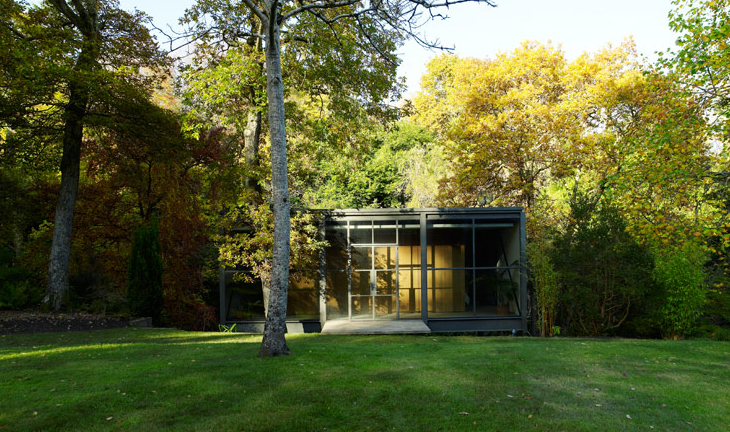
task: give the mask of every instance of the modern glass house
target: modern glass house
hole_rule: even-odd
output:
[[[289,332],[319,332],[331,328],[364,323],[372,328],[397,323],[416,323],[431,332],[527,331],[527,295],[525,271],[525,217],[521,208],[450,208],[446,209],[373,209],[324,211],[319,231],[330,245],[320,255],[318,268],[295,270],[289,287],[287,328]],[[264,319],[263,296],[260,283],[243,283],[233,276],[242,270],[220,269],[221,323],[236,324],[239,331],[262,332]]]

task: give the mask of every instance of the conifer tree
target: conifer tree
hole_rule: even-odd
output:
[[[163,304],[162,265],[160,254],[159,229],[157,220],[153,220],[149,225],[143,225],[135,230],[128,268],[127,295],[128,303],[133,314],[137,316],[151,316],[154,323],[158,325]]]

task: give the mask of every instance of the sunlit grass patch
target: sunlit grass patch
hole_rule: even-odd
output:
[[[355,336],[288,335],[292,356],[272,359],[257,358],[260,335],[197,333],[160,329],[125,329],[80,333],[17,335],[0,339],[0,427],[12,430],[243,430],[251,431],[368,430],[456,431],[463,430],[650,430],[730,430],[730,369],[730,342],[501,338],[429,335],[419,336]]]

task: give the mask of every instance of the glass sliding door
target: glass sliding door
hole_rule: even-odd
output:
[[[387,224],[378,223],[374,225],[374,236],[376,243],[379,239],[379,245],[373,246],[374,256],[373,277],[374,287],[374,310],[376,319],[397,318],[397,291],[396,268],[398,247],[395,245],[397,236],[395,223]],[[387,246],[388,243],[393,245]]]
[[[398,252],[397,241],[397,227],[395,221],[355,221],[350,223],[349,247],[350,297],[350,319],[396,319],[398,314],[397,257]]]
[[[419,221],[373,220],[341,221],[326,224],[325,234],[330,246],[326,249],[327,269],[327,288],[326,301],[328,318],[348,318],[353,320],[376,319],[420,318],[420,234]],[[406,252],[401,258],[400,249]]]
[[[372,286],[371,275],[372,271],[369,267],[368,269],[351,270],[350,287],[350,319],[373,319],[373,312]]]

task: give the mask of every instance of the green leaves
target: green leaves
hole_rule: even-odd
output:
[[[671,51],[659,61],[659,66],[665,68],[675,74],[679,80],[696,94],[706,107],[723,118],[715,125],[727,135],[727,98],[730,91],[730,3],[726,0],[676,0],[672,3],[677,7],[669,13],[669,27],[679,35],[676,41],[678,49]]]
[[[657,284],[662,290],[663,301],[659,309],[664,337],[676,339],[692,331],[701,312],[708,292],[705,286],[705,275],[703,269],[706,258],[700,245],[693,243],[689,243],[670,252],[665,252],[657,256],[653,277]]]

